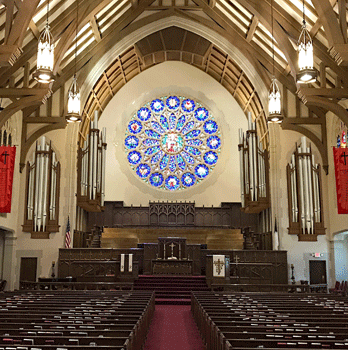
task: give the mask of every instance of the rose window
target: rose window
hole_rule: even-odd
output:
[[[127,127],[124,144],[128,162],[138,177],[150,185],[160,189],[173,191],[188,188],[203,181],[213,170],[218,160],[221,149],[221,134],[217,123],[210,112],[198,102],[189,98],[173,96],[159,98],[147,103],[136,112]]]

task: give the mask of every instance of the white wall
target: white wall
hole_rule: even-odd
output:
[[[335,256],[335,278],[337,281],[348,280],[348,236],[347,232],[336,235],[334,240]]]
[[[295,143],[300,144],[302,135],[296,132],[283,130],[279,125],[270,125],[271,139],[271,146],[270,150],[271,158],[271,174],[272,208],[273,214],[277,217],[277,221],[280,238],[280,249],[288,251],[289,282],[291,276],[290,265],[294,264],[294,269],[296,281],[303,280],[309,280],[309,260],[316,259],[311,257],[311,253],[320,253],[324,255],[320,258],[327,260],[327,270],[328,280],[332,279],[333,257],[330,253],[329,230],[329,211],[327,197],[327,177],[322,169],[323,194],[324,210],[325,214],[324,219],[327,235],[318,236],[318,242],[299,242],[297,235],[289,235],[288,230],[289,224],[286,167],[291,160],[291,156],[295,149]],[[307,139],[307,142],[310,142],[316,163],[322,164],[321,156],[314,144]]]
[[[221,202],[240,202],[239,158],[238,151],[238,128],[247,129],[247,123],[245,115],[230,93],[211,77],[197,68],[181,62],[165,62],[141,73],[130,81],[116,94],[102,113],[99,124],[100,130],[104,125],[107,129],[106,194],[105,201],[124,201],[126,205],[147,205],[150,200],[182,200],[195,201],[196,205],[219,206]],[[164,96],[170,93],[177,94],[198,99],[212,112],[222,132],[222,151],[217,164],[213,172],[199,184],[187,189],[173,193],[155,188],[145,183],[137,177],[128,164],[124,150],[124,138],[127,125],[134,113],[145,103],[156,97]]]

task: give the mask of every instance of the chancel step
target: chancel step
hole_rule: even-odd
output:
[[[135,281],[134,286],[134,290],[154,290],[156,295],[156,304],[190,304],[191,295],[191,291],[208,291],[209,289],[207,285],[205,276],[181,276],[161,275],[157,276],[149,275],[140,275],[138,280]]]

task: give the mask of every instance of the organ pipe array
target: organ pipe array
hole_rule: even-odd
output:
[[[104,207],[105,189],[105,172],[106,150],[106,128],[103,128],[102,133],[98,128],[98,111],[96,111],[93,119],[90,123],[90,131],[82,147],[79,148],[78,153],[78,169],[77,202],[78,206],[90,212],[98,212],[102,211]]]
[[[244,135],[242,129],[239,129],[239,140],[240,172],[241,198],[242,210],[249,213],[258,213],[270,207],[269,192],[269,171],[268,154],[267,150],[263,150],[257,134],[256,123],[252,121],[251,114],[252,113],[248,112],[248,129]]]
[[[32,238],[49,238],[49,233],[59,231],[58,219],[59,209],[59,201],[60,164],[56,159],[56,155],[51,146],[51,143],[47,143],[44,136],[37,141],[35,151],[33,154],[32,161],[28,161],[27,166],[26,208],[23,229],[24,232],[31,232]]]
[[[288,197],[289,213],[289,234],[297,234],[300,241],[316,241],[319,234],[325,234],[325,230],[323,220],[321,178],[321,168],[319,164],[315,164],[315,160],[310,145],[307,145],[306,137],[302,137],[300,146],[296,145],[296,149],[291,157],[291,161],[287,166]]]

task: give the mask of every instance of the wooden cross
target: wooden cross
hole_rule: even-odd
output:
[[[224,266],[225,265],[223,261],[219,261],[221,260],[219,258],[216,262],[215,260],[213,264],[215,265],[217,273],[219,274],[217,275],[220,275],[222,271],[222,269]]]
[[[240,258],[237,256],[236,255],[234,259],[236,264],[237,263],[240,261]]]

